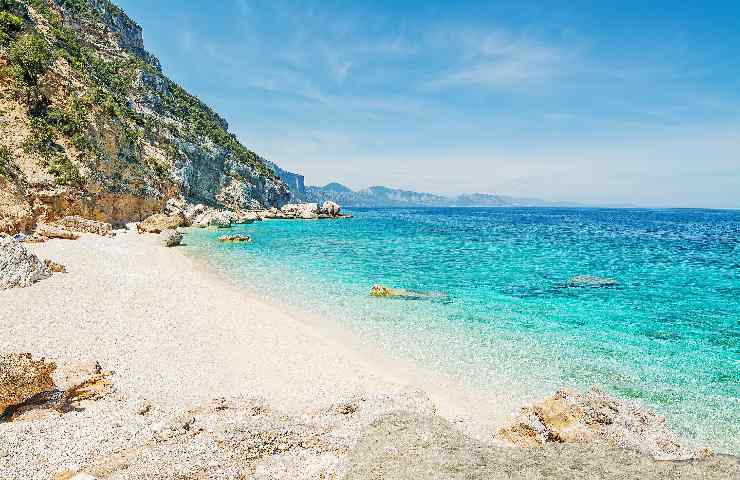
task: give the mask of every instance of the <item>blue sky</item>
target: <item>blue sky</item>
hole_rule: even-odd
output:
[[[117,2],[143,27],[147,48],[160,58],[166,73],[221,113],[248,146],[287,169],[303,173],[309,185],[338,181],[356,189],[376,184],[447,194],[482,192],[588,202],[629,203],[650,206],[740,207],[740,2],[618,2],[552,1],[548,2],[334,1],[307,2],[234,0],[121,0]]]

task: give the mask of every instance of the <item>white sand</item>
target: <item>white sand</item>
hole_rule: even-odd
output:
[[[423,388],[438,406],[440,415],[462,422],[470,433],[486,434],[509,413],[427,371],[390,361],[372,352],[360,351],[343,332],[323,329],[252,297],[208,272],[176,248],[170,250],[159,245],[156,236],[140,235],[127,231],[111,239],[87,235],[77,241],[52,240],[45,244],[29,246],[40,256],[66,265],[70,273],[58,274],[29,288],[0,291],[0,350],[31,353],[64,361],[98,360],[105,369],[115,370],[115,386],[129,398],[141,398],[160,404],[185,407],[220,396],[260,395],[287,412],[332,404],[352,396],[393,393],[408,386]]]

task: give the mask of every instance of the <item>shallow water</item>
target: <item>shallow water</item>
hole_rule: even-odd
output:
[[[233,228],[229,233],[248,233],[255,241],[251,244],[220,244],[216,239],[226,231],[194,230],[186,237],[187,249],[239,283],[271,300],[333,319],[394,358],[409,359],[450,376],[479,391],[489,392],[512,407],[565,384],[581,388],[596,384],[617,395],[636,399],[667,416],[671,426],[685,437],[719,451],[740,454],[740,212],[700,210],[515,209],[355,209],[355,219],[330,221],[267,221]],[[400,288],[447,293],[450,297],[419,300],[374,299],[367,294],[375,283]],[[567,281],[578,274],[617,279],[620,285],[609,287],[571,287]]]

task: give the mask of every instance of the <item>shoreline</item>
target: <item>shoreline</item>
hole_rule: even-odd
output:
[[[0,353],[27,352],[42,362],[55,362],[64,375],[53,391],[30,399],[0,421],[0,475],[21,479],[85,480],[115,478],[207,478],[215,467],[223,479],[238,471],[243,478],[370,478],[387,467],[388,478],[403,478],[407,468],[443,477],[453,471],[464,475],[485,471],[485,478],[507,478],[512,471],[530,472],[533,478],[571,478],[574,470],[589,468],[596,478],[610,478],[607,472],[630,465],[629,478],[671,478],[678,468],[690,478],[729,478],[740,466],[736,457],[685,447],[659,415],[593,389],[585,393],[563,390],[516,413],[444,379],[442,375],[362,347],[347,331],[302,313],[278,307],[247,292],[215,268],[181,250],[162,247],[160,236],[136,234],[131,228],[111,238],[85,234],[77,241],[57,240],[27,246],[35,255],[65,265],[68,270],[25,288],[0,291],[0,320],[6,329],[0,340]],[[94,375],[77,387],[67,382],[76,375]],[[71,397],[70,404],[54,403]]]
[[[193,267],[203,275],[230,287],[251,301],[271,308],[295,320],[316,332],[320,337],[342,345],[351,357],[366,365],[393,384],[422,390],[429,395],[436,406],[439,415],[455,423],[467,433],[481,439],[491,439],[497,429],[514,416],[522,405],[539,398],[535,393],[525,399],[517,399],[511,408],[494,408],[496,399],[459,381],[410,359],[390,355],[379,346],[372,346],[359,340],[356,333],[333,318],[325,317],[295,305],[285,303],[281,304],[276,300],[259,295],[257,285],[242,286],[227,273],[219,270],[206,259],[180,248],[176,249],[176,253],[191,263]]]
[[[337,324],[258,298],[206,263],[179,249],[161,248],[156,236],[126,230],[111,238],[84,235],[77,241],[55,240],[29,247],[30,251],[68,266],[69,273],[57,275],[27,288],[0,292],[0,302],[6,306],[0,317],[9,332],[0,342],[3,351],[27,351],[39,356],[74,361],[84,354],[117,372],[117,385],[129,396],[185,407],[220,396],[259,395],[283,410],[291,412],[324,407],[352,397],[396,393],[411,388],[425,391],[437,407],[437,413],[477,438],[491,438],[496,429],[515,411],[497,410],[493,403],[449,379],[409,362],[403,363],[363,346]],[[185,393],[177,391],[183,383],[191,385]],[[142,381],[143,377],[158,378],[158,382]],[[97,262],[89,257],[108,255]],[[114,312],[113,319],[106,319],[106,312]]]

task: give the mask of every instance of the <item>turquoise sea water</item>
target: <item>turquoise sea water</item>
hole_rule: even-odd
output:
[[[696,210],[518,209],[355,209],[355,219],[331,221],[267,221],[233,228],[229,231],[193,230],[186,238],[186,248],[246,288],[275,302],[295,306],[342,324],[363,340],[392,356],[413,360],[482,391],[505,392],[512,406],[563,385],[585,388],[594,384],[620,396],[636,399],[665,415],[673,428],[697,444],[740,455],[740,211]],[[368,291],[376,283],[393,287],[449,293],[449,299],[415,300],[370,299]],[[595,275],[619,280],[617,287],[570,287],[567,280],[575,275]],[[215,240],[226,232],[251,234],[253,244],[221,244]]]

